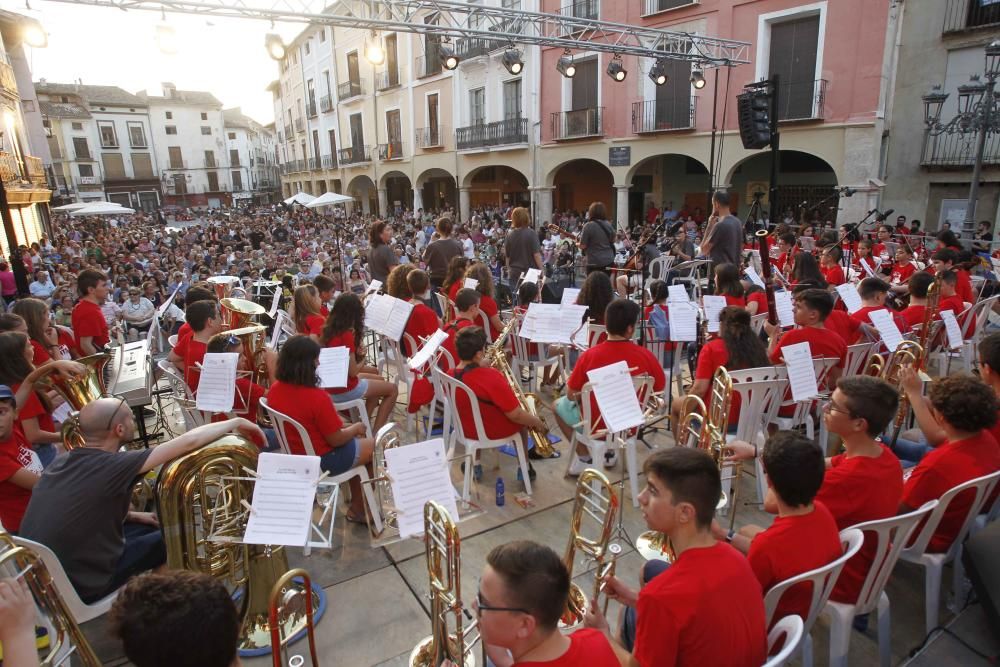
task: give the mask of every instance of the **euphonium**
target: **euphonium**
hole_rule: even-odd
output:
[[[205,446],[165,464],[159,474],[156,486],[156,504],[167,553],[167,566],[172,569],[184,569],[208,574],[221,580],[239,593],[242,621],[239,642],[240,650],[257,650],[270,645],[269,596],[276,583],[289,568],[283,546],[246,545],[241,542],[246,526],[247,512],[243,503],[252,502],[253,484],[246,472],[256,470],[258,447],[239,435],[227,435]],[[287,613],[281,620],[282,636],[293,637],[307,626],[306,614]],[[288,581],[288,591],[302,591],[301,583]],[[319,602],[318,596],[312,596],[314,611]]]
[[[18,578],[23,576],[32,594],[50,638],[50,644],[41,664],[46,665],[64,664],[72,653],[84,667],[98,667],[102,665],[59,592],[47,568],[39,555],[27,548],[16,544],[10,534],[0,531],[0,576]]]
[[[610,482],[602,472],[588,468],[578,478],[571,519],[570,534],[564,558],[564,562],[572,580],[575,557],[578,550],[595,564],[594,577],[594,587],[591,599],[596,600],[604,587],[603,577],[613,575],[617,556],[621,551],[620,544],[610,543],[620,502]],[[577,584],[571,583],[566,609],[559,623],[560,630],[569,632],[581,626],[588,605],[588,597]],[[595,522],[599,528],[596,536],[588,537],[582,523],[587,516]]]
[[[445,659],[464,667],[475,667],[476,661],[472,650],[479,637],[474,635],[478,625],[474,620],[466,627],[463,616],[464,608],[461,595],[461,579],[460,536],[456,525],[443,506],[434,501],[428,501],[424,506],[425,550],[430,589],[432,634],[420,642],[410,654],[409,667],[436,667]],[[483,646],[483,664],[486,665],[485,650]],[[454,630],[450,629],[449,619],[453,620]]]
[[[55,373],[50,373],[39,380],[38,384],[43,388],[55,390],[73,410],[67,420],[63,423],[61,431],[64,448],[68,450],[83,446],[84,440],[79,428],[78,412],[86,405],[108,394],[104,374],[105,368],[114,356],[107,353],[98,353],[75,360],[88,368],[86,373],[76,377],[68,377]]]
[[[225,328],[230,329],[240,329],[246,327],[251,324],[253,318],[266,313],[268,310],[261,305],[249,300],[236,298],[222,298],[220,301],[220,314]]]
[[[251,381],[266,387],[269,383],[265,357],[267,349],[266,332],[266,327],[259,324],[249,324],[248,326],[234,329],[224,332],[239,339],[242,349],[242,353],[251,372]]]
[[[397,511],[391,504],[392,493],[390,481],[386,473],[387,467],[385,453],[388,449],[393,449],[402,445],[402,438],[397,426],[394,422],[389,422],[376,432],[372,462],[373,472],[371,481],[373,485],[378,509],[382,512],[383,532],[386,528],[393,529],[397,528]]]
[[[883,379],[897,388],[901,386],[901,375],[904,367],[910,367],[919,372],[923,367],[925,356],[923,347],[918,343],[910,341],[904,341],[898,345],[885,370]],[[905,391],[900,391],[899,403],[890,441],[888,446],[893,447],[897,440],[909,413],[910,405]],[[930,326],[929,319],[925,325]],[[930,311],[930,305],[926,308]]]

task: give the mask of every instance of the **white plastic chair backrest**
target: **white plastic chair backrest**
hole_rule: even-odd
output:
[[[868,360],[872,352],[872,344],[867,341],[848,346],[845,367],[843,373],[843,377],[849,377],[861,374],[861,369],[865,367]]]
[[[984,315],[1000,297],[999,295],[987,298],[972,305],[960,314],[956,314],[961,325],[962,329],[963,340],[969,340],[980,336],[987,322],[987,318]],[[975,318],[975,327],[973,330],[972,323]],[[970,314],[974,316],[970,318]]]
[[[417,342],[411,334],[404,332],[401,341],[401,349],[404,353],[407,360],[415,354],[420,348],[421,344]]]
[[[591,322],[586,325],[587,337],[587,345],[588,349],[598,343],[601,336],[607,334],[606,326],[597,324]]]
[[[790,657],[796,651],[804,633],[804,621],[797,615],[785,616],[777,622],[768,634],[768,656],[772,653],[774,647],[782,640],[781,649],[777,654],[772,656],[764,663],[763,667],[783,667]]]
[[[449,309],[449,300],[447,295],[442,292],[433,292],[436,298],[442,314],[442,320],[448,320],[451,313]]]
[[[593,385],[588,380],[581,389],[581,417],[583,421],[586,437],[592,440],[604,439],[609,442],[613,435],[612,431],[608,433],[602,417],[593,414],[593,404],[597,401],[592,401]],[[640,409],[644,405],[646,400],[651,394],[653,387],[653,378],[647,374],[632,375],[633,386],[640,404]]]
[[[383,334],[377,334],[378,345],[382,352],[384,360],[388,363],[396,368],[397,378],[409,381],[409,371],[399,341],[393,340]]]
[[[518,323],[515,326],[509,337],[512,343],[513,356],[518,359],[521,363],[526,363],[530,362],[530,341],[519,334],[524,317],[523,313],[519,312],[515,314]],[[538,351],[541,352],[540,346]]]
[[[478,399],[472,390],[464,383],[435,367],[433,373],[437,375],[455,414],[454,424],[461,439],[466,442],[473,441],[487,440],[486,432],[484,426]],[[478,438],[470,434],[466,434],[463,424],[462,415],[458,414],[457,407],[457,395],[462,391],[470,404],[476,433],[481,434]]]
[[[764,599],[767,625],[772,622],[775,611],[784,593],[794,586],[803,582],[812,582],[812,596],[808,614],[804,620],[804,633],[809,632],[826,603],[846,562],[860,550],[864,540],[863,532],[852,528],[847,528],[840,532],[840,539],[844,552],[840,557],[826,565],[790,578],[778,583],[765,593]]]
[[[177,334],[173,334],[168,337],[168,343],[170,346],[172,348],[176,346],[178,340],[178,336]]]
[[[478,326],[482,327],[486,335],[487,343],[492,343],[492,336],[489,319],[484,311],[479,310],[476,320],[474,320]]]
[[[876,545],[870,568],[855,603],[855,614],[864,614],[874,610],[877,604],[900,554],[921,520],[932,512],[939,503],[937,499],[924,504],[918,509],[902,515],[862,523],[849,527],[862,531],[866,543],[872,543]]]
[[[939,503],[919,528],[919,532],[910,545],[906,546],[901,553],[915,558],[925,553],[928,545],[950,505],[961,494],[967,491],[974,494],[961,527],[947,553],[953,556],[964,540],[977,516],[981,513],[994,488],[1000,480],[1000,470],[987,475],[976,478],[951,488],[940,497]]]
[[[660,255],[651,261],[648,268],[648,276],[649,280],[664,280],[667,273],[672,266],[676,258],[671,255]]]
[[[751,316],[751,329],[755,335],[759,335],[763,329],[763,326],[768,317],[768,313],[759,313]]]
[[[733,382],[733,390],[740,396],[740,409],[735,438],[753,443],[757,441],[757,436],[780,406],[781,400],[788,385],[788,380],[781,378],[774,370],[773,366],[730,372]]]
[[[167,378],[175,395],[186,399],[193,400],[194,396],[180,372],[168,359],[164,358],[157,361],[157,366],[164,374]]]
[[[88,605],[81,600],[56,554],[46,545],[14,535],[13,539],[16,545],[23,547],[32,551],[41,559],[49,573],[56,588],[77,623],[82,623],[92,619],[106,612],[110,607],[109,597],[113,600],[114,596],[107,596],[101,601],[92,605]]]
[[[306,455],[316,456],[314,448],[309,435],[303,425],[291,417],[272,408],[267,401],[266,397],[260,398],[260,404],[265,410],[271,419],[283,454],[293,454],[288,441],[286,428],[290,426],[294,428],[301,439]]]

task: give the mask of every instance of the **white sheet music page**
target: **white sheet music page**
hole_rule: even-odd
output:
[[[575,305],[580,289],[578,288],[564,288],[560,302],[560,305]]]
[[[782,347],[781,352],[786,365],[793,400],[798,401],[810,399],[818,394],[817,379],[810,346],[808,342],[804,342]]]
[[[249,544],[303,546],[308,541],[317,483],[320,476],[320,457],[316,456],[282,454],[264,452],[259,455],[250,515],[243,541]]]
[[[586,306],[572,304],[568,305],[560,305],[556,306],[552,304],[558,309],[560,320],[558,339],[555,343],[572,344],[572,335],[579,330],[578,338],[580,337],[587,338],[587,326],[581,324],[587,311]]]
[[[793,307],[790,293],[783,290],[776,290],[774,293],[776,313],[781,327],[791,327],[795,325]]]
[[[420,368],[430,360],[434,354],[448,337],[448,334],[439,328],[435,333],[431,335],[408,361],[408,367],[412,370],[416,370]]]
[[[669,316],[670,340],[676,342],[692,342],[697,340],[697,307],[692,303],[689,302],[685,303],[674,303],[669,305]]]
[[[525,317],[525,321],[531,320],[527,330],[531,335],[526,337],[533,342],[550,343],[560,342],[563,328],[560,311],[562,307],[556,304],[549,304],[531,303]]]
[[[180,289],[180,285],[179,284],[165,302],[163,302],[157,310],[157,317],[162,317],[167,311],[175,299],[176,296]]]
[[[644,421],[642,410],[637,397],[627,362],[622,361],[588,371],[588,379],[592,384],[595,397],[602,416],[609,431],[620,432],[641,425]]]
[[[421,535],[424,530],[423,510],[427,500],[433,500],[441,504],[456,522],[459,517],[455,496],[455,490],[451,483],[443,439],[439,438],[385,450],[386,465],[393,496],[393,503],[397,510],[397,521],[401,538]]]
[[[342,388],[347,387],[350,350],[342,345],[337,347],[325,347],[321,349],[317,371],[320,381],[320,388]]]
[[[269,317],[274,318],[276,313],[279,308],[281,298],[282,294],[282,285],[275,286],[275,291],[274,295],[272,299],[272,303],[268,313]]]
[[[964,342],[960,326],[953,310],[947,309],[939,312],[939,316],[945,325],[946,334],[948,339],[948,345],[950,349],[956,349],[961,348]]]
[[[522,282],[527,283],[533,283],[537,284],[541,276],[541,271],[536,268],[530,268],[525,271],[522,277]]]
[[[465,278],[463,284],[463,289],[476,289],[479,283],[478,279],[470,278]]]
[[[668,286],[668,296],[667,303],[685,303],[691,301],[684,285],[675,284]]]
[[[766,288],[764,281],[753,266],[746,266],[745,274],[750,281],[754,284],[764,289]]]
[[[377,280],[373,279],[369,284],[365,292],[365,295],[378,292],[378,290],[382,288],[383,284],[382,281]]]
[[[865,273],[870,277],[876,277],[872,269],[867,262],[861,261],[860,263]],[[881,266],[881,259],[876,257],[877,266]]]
[[[228,412],[233,409],[235,394],[235,386],[239,353],[206,353],[202,362],[199,382],[196,394],[196,408],[203,411],[220,412]]]
[[[894,352],[899,344],[903,342],[903,337],[894,320],[890,312],[886,309],[881,309],[869,312],[869,317],[872,323],[879,332],[883,342],[890,352]]]
[[[848,283],[844,283],[834,287],[843,301],[849,313],[853,314],[863,307],[862,301],[855,285]]]
[[[705,314],[708,321],[708,332],[713,333],[719,332],[720,328],[720,324],[719,317],[722,309],[728,305],[725,296],[710,295],[706,295],[701,298],[703,298],[703,305]]]
[[[391,305],[388,319],[385,323],[383,333],[393,340],[400,341],[411,313],[414,307],[414,304],[387,295],[383,295],[384,298],[391,300]]]

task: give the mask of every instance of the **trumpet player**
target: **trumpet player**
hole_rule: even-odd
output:
[[[716,665],[756,667],[765,661],[767,650],[764,606],[761,588],[747,560],[730,545],[716,540],[711,527],[721,488],[719,468],[708,453],[694,448],[676,447],[654,452],[645,462],[646,486],[638,498],[643,516],[649,528],[664,533],[670,541],[676,554],[674,563],[652,579],[641,591],[636,591],[614,576],[605,578],[607,595],[626,606],[626,623],[633,622],[636,627],[634,645],[623,664],[644,667],[669,667],[675,665]],[[610,628],[598,605],[594,603],[585,618],[585,627],[601,630],[612,641]]]

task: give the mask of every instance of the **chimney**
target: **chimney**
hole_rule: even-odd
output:
[[[176,86],[172,83],[168,82],[164,82],[160,85],[162,86],[163,96],[170,99],[174,99],[176,92]]]

